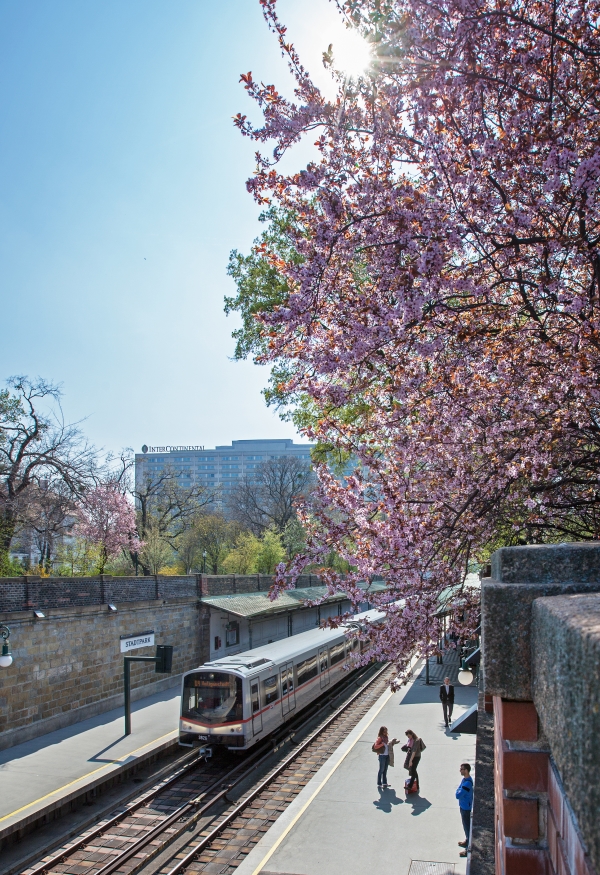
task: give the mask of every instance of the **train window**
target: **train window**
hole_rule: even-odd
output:
[[[275,674],[274,676],[267,678],[263,682],[263,688],[265,700],[265,704],[267,705],[277,700],[278,697],[277,692],[277,677]]]
[[[340,643],[330,648],[330,665],[333,665],[345,659],[345,642]]]
[[[328,654],[326,649],[322,649],[324,650],[320,650],[319,655],[320,671],[323,672],[327,670],[328,664]]]
[[[318,675],[317,659],[316,655],[297,664],[297,681],[299,686]]]
[[[254,714],[260,710],[259,689],[258,683],[252,683],[251,687],[251,691],[252,713]]]
[[[209,724],[216,724],[239,720],[243,718],[242,683],[241,678],[224,672],[212,672],[202,671],[185,676],[182,703],[182,716]]]
[[[353,638],[349,644],[349,645],[354,652],[358,651],[360,648],[360,643],[358,639],[359,638]]]

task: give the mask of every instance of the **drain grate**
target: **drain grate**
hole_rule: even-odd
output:
[[[411,863],[408,875],[455,875],[455,863],[414,860]]]

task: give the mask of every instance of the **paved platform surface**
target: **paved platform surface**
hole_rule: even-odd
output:
[[[431,687],[424,684],[424,670],[414,682],[397,693],[385,693],[261,840],[236,871],[236,875],[361,875],[369,871],[382,875],[445,875],[466,873],[466,859],[459,857],[458,842],[464,838],[455,790],[460,782],[459,766],[463,762],[475,763],[475,735],[445,731],[438,686],[446,670],[455,679],[456,667],[431,665],[430,669]],[[371,749],[380,725],[386,725],[392,737],[403,738],[406,729],[413,729],[427,744],[418,770],[421,782],[421,792],[405,798],[403,787],[407,773],[403,768],[404,755],[397,749],[396,766],[387,773],[392,789],[378,790],[376,783],[378,761]],[[453,717],[457,717],[477,700],[477,688],[455,685],[456,701]]]
[[[54,802],[57,806],[73,797],[85,787],[95,785],[111,773],[158,749],[169,746],[177,736],[180,695],[180,685],[132,703],[132,735],[124,737],[123,708],[113,710],[0,752],[0,833],[14,823],[30,820]]]

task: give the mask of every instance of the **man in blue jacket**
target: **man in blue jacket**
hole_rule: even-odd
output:
[[[467,762],[460,765],[460,771],[462,778],[461,782],[456,791],[456,798],[458,799],[461,817],[466,839],[465,841],[458,842],[459,846],[465,849],[460,854],[461,858],[467,856],[470,833],[470,825],[471,813],[473,802],[473,780],[470,775],[471,767]]]

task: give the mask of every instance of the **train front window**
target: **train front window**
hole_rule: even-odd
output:
[[[243,716],[242,683],[241,678],[222,672],[198,672],[186,676],[184,682],[182,709],[182,717],[196,720],[208,724],[217,724],[234,721],[242,720]]]

